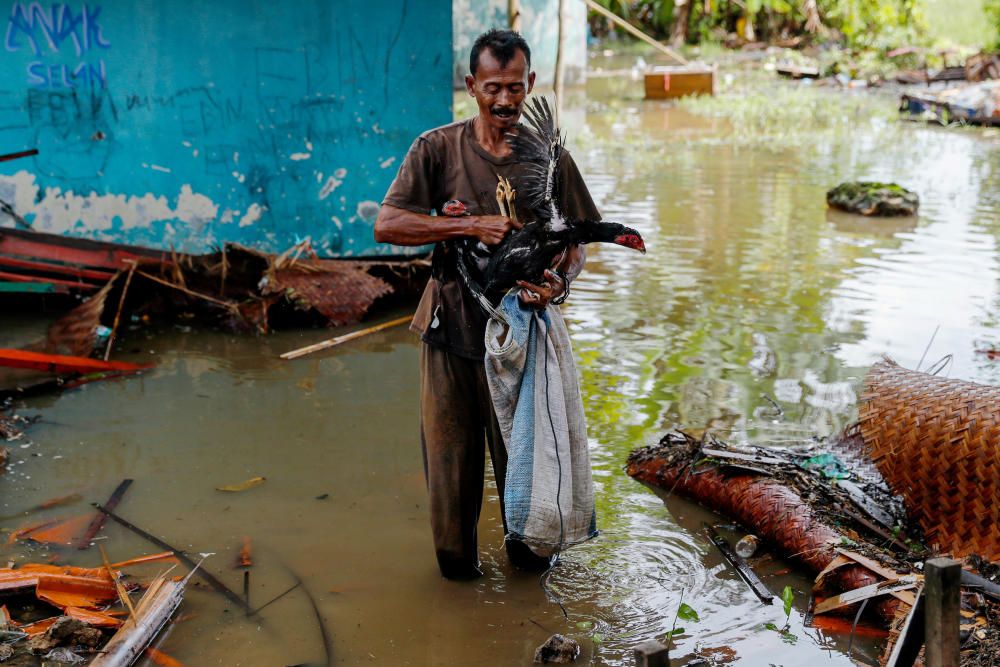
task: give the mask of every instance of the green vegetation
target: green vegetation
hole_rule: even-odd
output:
[[[928,37],[935,43],[942,46],[953,44],[995,49],[1000,48],[1000,0],[965,0],[958,2],[951,0],[923,0],[928,29]]]
[[[904,46],[927,46],[950,44],[962,44],[978,48],[1000,40],[1000,0],[970,0],[959,4],[950,0],[746,0],[742,2],[726,0],[597,0],[603,5],[658,38],[670,41],[675,46],[716,41],[736,44],[755,41],[828,43],[832,41],[851,49],[887,51]],[[617,29],[595,12],[591,12],[590,23],[594,35],[603,36]]]
[[[1000,0],[984,0],[984,5],[983,9],[987,19],[986,25],[988,29],[986,39],[988,48],[995,50],[1000,50]]]
[[[745,41],[789,39],[803,34],[826,38],[843,39],[848,45],[870,47],[882,43],[912,43],[925,27],[922,10],[923,0],[807,0],[803,3],[792,0],[749,0],[739,3],[717,0],[698,2],[694,0],[598,0],[605,6],[662,39],[668,39],[676,45],[721,39],[734,35]],[[596,35],[606,33],[610,30],[604,18],[592,12],[591,25]]]

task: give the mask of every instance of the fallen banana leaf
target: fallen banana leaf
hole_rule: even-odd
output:
[[[144,650],[145,655],[154,663],[163,667],[184,667],[183,663],[157,649],[151,647]]]
[[[266,481],[266,477],[258,476],[236,484],[219,487],[215,490],[226,492],[238,492],[250,489],[260,485]]]

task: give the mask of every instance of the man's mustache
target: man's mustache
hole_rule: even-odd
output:
[[[517,109],[513,107],[492,107],[490,111],[493,115],[501,117],[508,117],[513,116],[517,114]]]

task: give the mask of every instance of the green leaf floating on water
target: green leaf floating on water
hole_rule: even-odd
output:
[[[677,613],[677,617],[686,621],[697,622],[700,620],[697,611],[686,603],[681,603]]]
[[[791,586],[785,586],[782,591],[781,598],[784,605],[784,612],[787,618],[790,614],[794,598],[794,593]]]

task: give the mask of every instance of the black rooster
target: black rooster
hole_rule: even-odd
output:
[[[525,172],[517,186],[524,197],[532,218],[521,229],[513,231],[488,255],[477,242],[460,243],[458,250],[458,270],[466,286],[489,314],[494,314],[496,305],[519,279],[537,284],[544,280],[544,271],[552,266],[554,260],[570,246],[599,242],[613,243],[645,253],[645,246],[641,235],[635,230],[618,223],[565,218],[559,209],[560,187],[557,164],[564,149],[564,139],[554,123],[552,112],[544,96],[527,102],[523,115],[525,122],[516,134],[508,134],[507,139],[518,161],[525,165]],[[502,178],[500,192],[507,186],[508,204],[513,215],[512,193],[507,182]],[[484,278],[481,284],[473,278],[470,269],[473,265]]]

